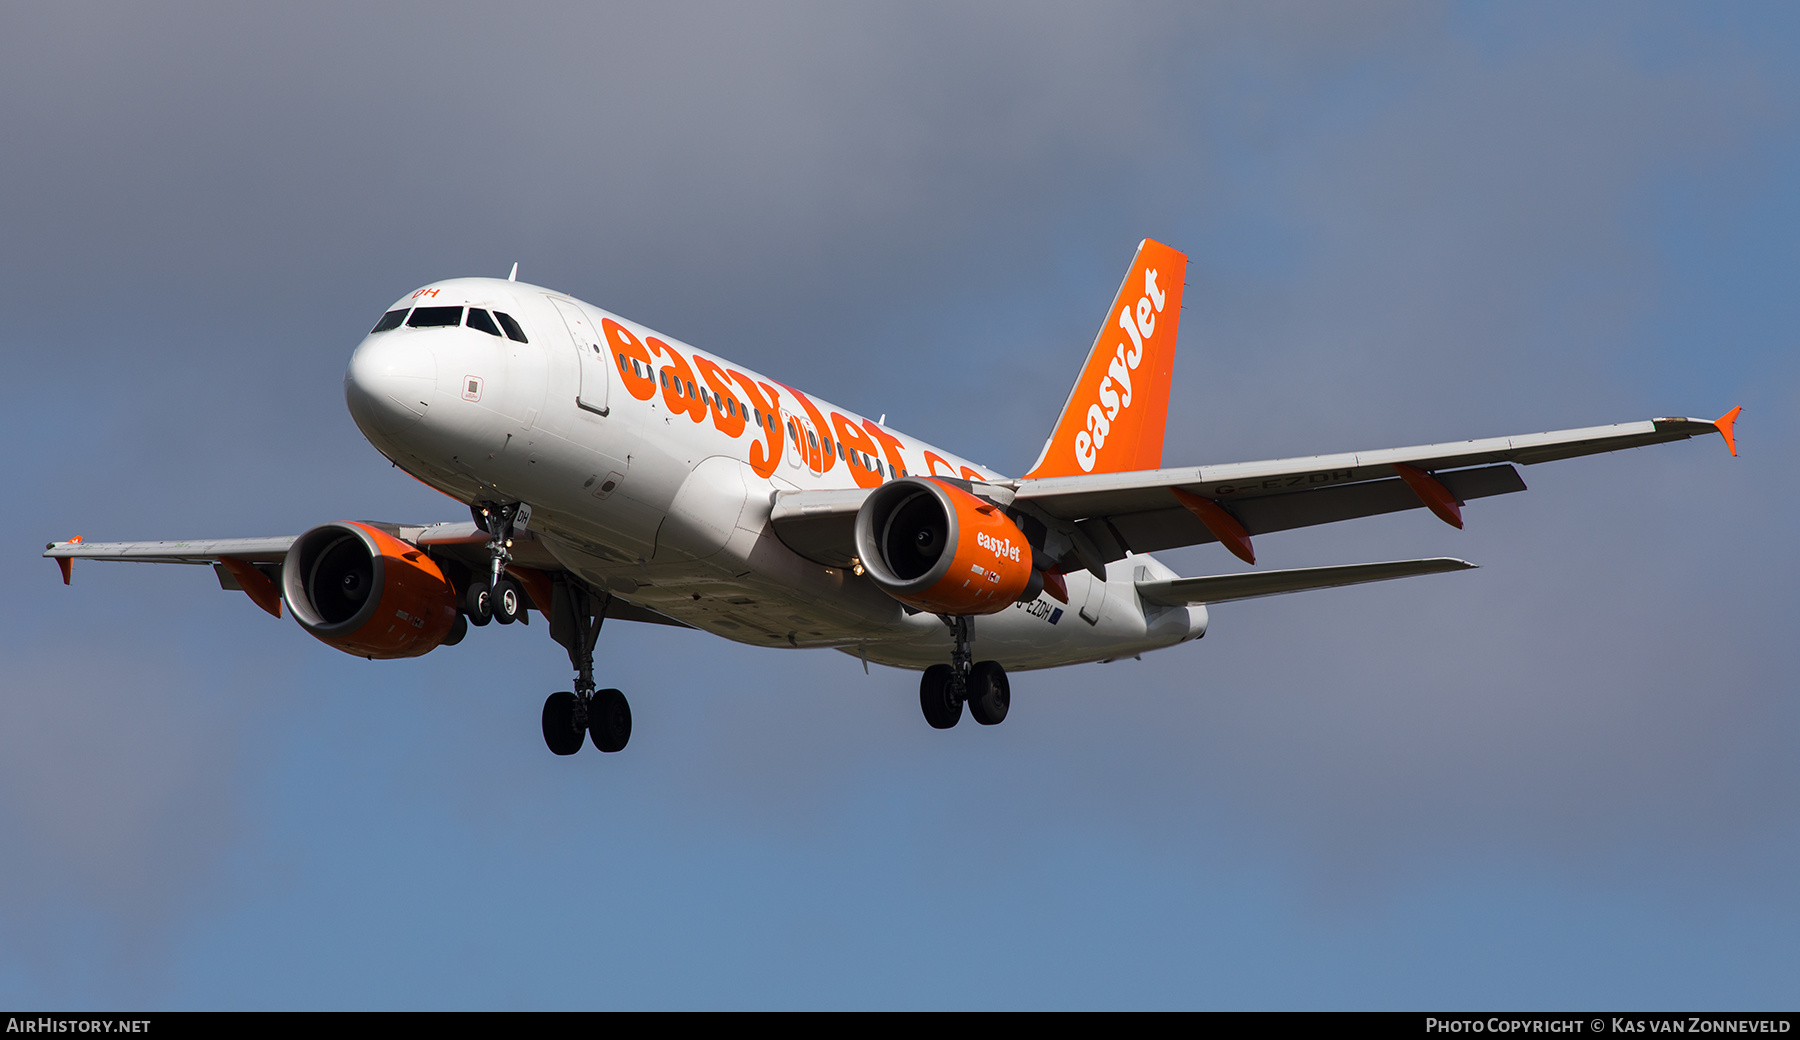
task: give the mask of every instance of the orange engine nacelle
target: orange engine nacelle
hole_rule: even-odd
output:
[[[1043,576],[1033,569],[1033,549],[1019,528],[1001,509],[943,480],[908,476],[885,484],[873,491],[858,513],[854,536],[862,565],[876,585],[903,603],[920,610],[949,615],[993,614],[1017,601],[1035,599],[1043,588]]]
[[[452,629],[458,614],[455,590],[435,563],[417,548],[368,524],[340,521],[313,528],[297,538],[287,553],[282,570],[283,598],[296,620],[311,634],[337,649],[359,656],[386,659],[420,656],[441,644]]]

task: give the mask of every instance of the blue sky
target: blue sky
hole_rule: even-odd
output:
[[[220,1008],[611,1007],[1792,1008],[1796,994],[1800,827],[1795,620],[1796,279],[1800,274],[1800,21],[1786,5],[1394,5],[561,6],[14,6],[0,35],[0,343],[11,506],[0,519],[0,656],[0,1003],[18,1007]],[[631,695],[636,732],[624,755],[549,756],[535,718],[568,666],[541,626],[486,629],[415,662],[353,660],[266,616],[203,570],[82,564],[66,590],[37,547],[50,540],[287,534],[330,519],[454,520],[457,507],[387,466],[349,421],[340,386],[349,351],[388,301],[436,277],[506,272],[570,292],[1012,473],[1034,458],[1137,241],[1151,236],[1191,256],[1165,463],[1227,462],[1744,409],[1736,461],[1711,439],[1524,469],[1530,493],[1472,504],[1460,533],[1421,512],[1260,539],[1264,567],[1457,554],[1480,571],[1217,607],[1207,639],[1131,662],[1019,675],[1007,724],[932,732],[918,715],[915,677],[838,656],[748,649],[697,633],[611,623],[598,646],[602,679]],[[1212,545],[1166,555],[1186,575],[1237,569]]]

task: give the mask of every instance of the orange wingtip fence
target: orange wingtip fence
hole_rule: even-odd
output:
[[[1742,410],[1742,405],[1734,408],[1713,423],[1724,438],[1730,453],[1734,458],[1737,454],[1735,444],[1734,424]]]
[[[57,561],[63,582],[66,586],[71,584],[73,559],[69,557],[57,557]],[[83,536],[77,535],[67,540],[64,544],[71,545],[83,542]]]

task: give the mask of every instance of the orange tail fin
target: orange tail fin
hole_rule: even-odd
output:
[[[1049,440],[1027,478],[1160,469],[1187,256],[1159,242],[1144,240],[1137,253]]]

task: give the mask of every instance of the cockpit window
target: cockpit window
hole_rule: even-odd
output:
[[[500,329],[496,326],[486,310],[474,308],[470,308],[467,318],[466,325],[497,337],[501,335]]]
[[[388,331],[400,326],[408,313],[407,307],[386,312],[371,331],[371,334]]]
[[[407,323],[410,328],[457,326],[461,324],[463,308],[459,306],[453,307],[422,307],[414,309]]]
[[[528,342],[527,338],[518,322],[505,312],[500,312],[496,310],[494,314],[505,331],[508,338],[517,342],[524,343]]]

